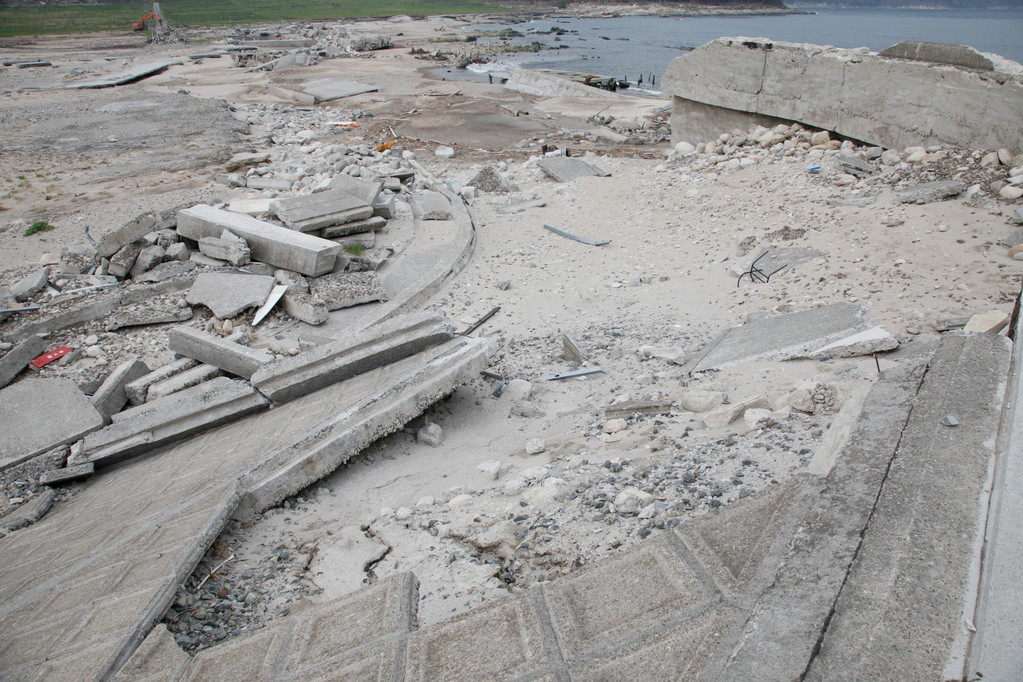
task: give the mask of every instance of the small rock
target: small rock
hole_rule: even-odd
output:
[[[437,447],[443,443],[443,433],[441,428],[438,424],[432,423],[426,423],[417,431],[417,441],[428,445],[432,447]]]
[[[509,381],[503,393],[505,397],[513,402],[528,400],[532,394],[533,388],[533,384],[527,380],[523,379],[514,379]]]
[[[653,496],[643,491],[633,487],[628,487],[623,490],[615,497],[614,502],[615,509],[619,512],[624,513],[634,513],[645,507],[653,502]]]
[[[545,451],[547,446],[545,440],[536,438],[527,441],[525,445],[525,450],[527,455],[537,455]]]
[[[610,434],[617,433],[626,430],[628,427],[626,420],[622,418],[618,418],[609,420],[605,423],[603,429],[605,433]]]
[[[1004,185],[999,191],[999,196],[1004,199],[1010,201],[1014,201],[1023,196],[1023,188],[1015,185]]]
[[[496,460],[480,463],[476,468],[480,471],[491,476],[496,481],[500,476],[503,466],[502,462]]]
[[[439,158],[453,158],[455,155],[455,150],[448,146],[441,145],[436,148],[435,152],[435,156]]]
[[[941,424],[949,427],[953,427],[958,426],[960,422],[955,416],[951,415],[944,415],[940,420]]]

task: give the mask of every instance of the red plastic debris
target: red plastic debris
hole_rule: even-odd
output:
[[[61,357],[71,352],[71,349],[66,346],[61,346],[54,350],[46,353],[30,361],[30,364],[37,368],[40,368]]]

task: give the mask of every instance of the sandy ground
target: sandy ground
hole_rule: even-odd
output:
[[[676,156],[663,136],[665,102],[639,99],[534,98],[493,85],[439,80],[408,49],[464,22],[438,18],[407,23],[371,22],[358,28],[395,36],[395,49],[272,72],[243,73],[226,57],[190,61],[134,85],[89,94],[61,89],[68,80],[124,62],[183,57],[200,49],[192,45],[90,49],[89,41],[46,42],[54,67],[46,71],[0,70],[0,224],[0,264],[5,282],[65,247],[81,243],[85,223],[98,238],[144,210],[252,195],[214,183],[221,153],[268,148],[280,167],[302,155],[281,131],[310,129],[316,139],[353,145],[391,140],[458,191],[486,164],[496,164],[514,191],[479,195],[469,202],[479,229],[477,249],[465,270],[426,305],[466,326],[495,306],[502,308],[481,330],[501,347],[493,370],[518,381],[494,398],[495,382],[483,378],[457,391],[403,431],[378,442],[355,461],[252,522],[230,525],[189,583],[218,568],[198,593],[187,584],[168,619],[186,649],[206,646],[312,601],[331,599],[391,573],[412,570],[421,579],[421,622],[432,622],[625,550],[643,538],[779,482],[808,467],[826,469],[878,368],[929,352],[938,339],[938,320],[1012,308],[1023,267],[1004,247],[1015,206],[992,197],[988,183],[1006,178],[1006,167],[981,167],[983,150],[940,150],[922,164],[893,163],[867,179],[842,187],[834,151],[791,142],[790,153],[746,145],[724,155]],[[802,310],[839,301],[856,303],[903,343],[896,353],[874,357],[753,363],[692,377],[680,366],[724,330],[765,315]],[[772,410],[762,421],[712,429],[679,402],[697,389],[730,404],[761,396]],[[331,76],[373,84],[380,90],[309,109],[276,98],[272,87]],[[534,166],[543,144],[570,149],[611,174],[559,185]],[[981,188],[970,197],[917,205],[897,203],[896,190],[905,183],[957,176]],[[790,264],[764,284],[736,279],[763,248],[814,250],[808,260]],[[603,409],[629,399],[677,401],[669,412],[611,424]],[[110,102],[136,103],[107,113],[109,130],[66,134],[77,112],[98,117]],[[126,346],[135,338],[165,360],[157,328],[116,336]],[[564,359],[561,337],[551,327],[572,335],[587,357],[580,364]],[[611,144],[591,116],[607,113],[628,142]],[[357,131],[333,133],[323,122],[351,115],[365,112]],[[546,375],[599,365],[603,372],[561,381],[538,381]],[[609,244],[594,248],[543,229],[544,223]],[[426,421],[440,426],[444,442],[430,446],[416,436]],[[877,202],[863,207],[829,205],[828,199],[876,194]],[[31,237],[20,236],[26,222],[46,218],[56,230]],[[3,50],[4,59],[23,58],[39,48],[26,45]],[[46,139],[84,138],[73,154]],[[508,214],[507,207],[536,198],[546,205]],[[433,156],[439,142],[458,151],[452,160]],[[811,397],[811,408],[795,409],[793,393]],[[153,118],[145,112],[162,108],[178,114]],[[287,333],[290,321],[278,318],[275,329]]]

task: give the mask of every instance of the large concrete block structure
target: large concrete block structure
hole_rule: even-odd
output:
[[[916,145],[951,144],[983,149],[1006,148],[1016,153],[1023,152],[1023,67],[1016,63],[963,46],[912,42],[902,43],[879,54],[863,48],[850,49],[771,41],[765,38],[719,38],[671,61],[662,80],[663,91],[673,99],[673,141],[704,142],[732,129],[794,121],[868,143],[896,149]]]

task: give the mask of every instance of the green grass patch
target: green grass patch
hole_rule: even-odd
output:
[[[362,256],[369,248],[363,244],[355,244],[349,244],[344,246],[344,251],[349,254],[355,256]]]
[[[36,221],[25,230],[24,236],[29,236],[41,232],[49,231],[55,229],[54,226],[45,221]]]
[[[171,27],[220,26],[293,21],[395,16],[405,14],[414,16],[503,12],[512,10],[477,0],[296,0],[286,3],[274,0],[164,0],[160,8]],[[0,7],[0,37],[80,33],[107,31],[131,33],[133,23],[151,10],[151,3],[130,2],[118,4],[62,6]]]

